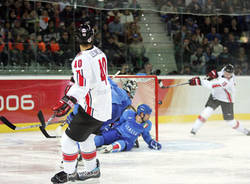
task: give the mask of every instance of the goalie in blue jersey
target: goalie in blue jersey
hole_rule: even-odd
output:
[[[107,153],[112,152],[128,151],[132,149],[137,138],[141,135],[147,144],[150,149],[161,150],[161,144],[156,141],[151,137],[150,132],[152,125],[151,121],[149,120],[152,110],[149,106],[145,104],[140,104],[137,109],[137,113],[129,109],[123,112],[122,116],[121,116],[119,121],[115,122],[115,125],[109,130],[104,132],[100,135],[95,136],[95,143],[98,148],[103,145],[107,145],[101,148],[101,152]]]
[[[101,131],[108,131],[111,126],[111,124],[118,120],[120,120],[119,119],[124,111],[128,108],[134,108],[131,106],[133,97],[134,97],[137,86],[137,84],[135,80],[126,80],[128,81],[124,82],[122,88],[120,88],[112,79],[108,78],[111,87],[112,95],[112,118],[109,120],[103,123],[102,128],[101,126]]]

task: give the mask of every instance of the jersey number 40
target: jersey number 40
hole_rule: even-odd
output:
[[[107,63],[105,57],[102,57],[104,58],[98,60],[100,71],[100,75],[101,81],[104,81],[107,86]],[[77,74],[77,81],[79,86],[84,86],[85,82],[85,80],[83,76],[83,71],[82,69],[80,70],[76,70]],[[81,68],[82,66],[82,60],[80,59],[76,61],[75,62],[74,67],[77,68]]]

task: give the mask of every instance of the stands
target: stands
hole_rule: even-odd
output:
[[[96,45],[104,50],[108,57],[111,71],[116,71],[125,64],[129,65],[131,69],[131,74],[134,74],[143,68],[145,62],[150,59],[145,55],[146,51],[140,23],[142,18],[143,12],[149,12],[150,7],[140,3],[144,1],[128,0],[119,1],[113,0],[99,1],[95,0],[75,1],[48,1],[44,2],[20,0],[3,1],[0,7],[0,66],[1,74],[25,73],[34,74],[44,73],[47,74],[52,73],[61,74],[70,73],[70,64],[78,50],[74,40],[74,30],[81,22],[89,20],[95,24],[96,38],[95,46]],[[174,53],[168,52],[165,57],[175,57],[176,70],[171,71],[167,74],[185,74],[185,71],[190,71],[190,74],[204,74],[209,70],[220,67],[229,62],[234,64],[238,75],[248,75],[250,72],[249,62],[250,54],[250,10],[250,2],[241,0],[223,0],[219,1],[215,0],[166,0],[162,1],[156,0],[152,0],[158,8],[158,15],[166,28],[165,32],[166,38],[171,39],[174,49]],[[158,61],[150,61],[148,62],[154,63]],[[166,66],[162,64],[157,66]]]

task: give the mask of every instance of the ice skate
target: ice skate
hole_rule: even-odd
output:
[[[137,138],[134,145],[134,147],[139,148],[139,142]]]
[[[250,131],[246,129],[247,131],[246,135],[249,136],[250,136]]]
[[[190,132],[191,134],[196,135],[196,133],[193,128]]]
[[[94,178],[99,178],[101,174],[100,172],[100,168],[99,166],[100,164],[98,159],[97,158],[96,163],[97,164],[96,168],[91,171],[88,171],[78,172],[78,177],[77,179],[82,181],[87,179]]]
[[[68,174],[63,171],[60,172],[56,174],[56,175],[51,178],[51,182],[54,184],[58,184],[65,183],[69,181],[75,181],[77,178],[77,174],[76,172],[72,174]]]
[[[113,149],[113,145],[105,145],[107,146],[103,146],[100,150],[101,153],[110,153]]]

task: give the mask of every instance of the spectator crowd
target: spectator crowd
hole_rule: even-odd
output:
[[[112,0],[107,0],[103,6],[106,10],[95,9],[84,6],[77,6],[75,9],[68,1],[64,0],[40,2],[40,1],[16,0],[9,0],[0,2],[0,62],[1,66],[29,66],[38,64],[45,67],[69,67],[74,56],[78,50],[75,44],[74,35],[75,28],[82,22],[89,21],[94,25],[96,38],[95,44],[105,52],[108,58],[110,67],[121,68],[125,74],[145,73],[150,74],[150,72],[145,72],[145,68],[151,64],[145,56],[145,49],[140,27],[138,23],[141,19],[142,11],[140,5],[136,0],[124,0],[120,1]],[[175,51],[175,60],[177,69],[173,74],[204,74],[209,70],[220,67],[225,64],[230,63],[234,64],[238,75],[245,75],[250,74],[250,67],[249,63],[250,53],[249,39],[250,31],[250,1],[240,0],[153,0],[158,7],[160,17],[166,26],[167,33],[173,40]],[[85,0],[83,5],[95,6],[98,1],[92,0]],[[125,7],[130,9],[112,9],[115,7],[123,8]],[[235,15],[238,11],[243,14]]]
[[[145,50],[143,44],[143,39],[138,25],[141,15],[141,10],[108,10],[102,11],[95,9],[79,6],[75,9],[68,1],[50,1],[45,2],[22,0],[10,0],[4,1],[0,4],[0,62],[2,66],[27,66],[39,64],[41,66],[48,67],[69,66],[76,52],[78,52],[74,38],[74,32],[75,28],[85,21],[89,21],[94,25],[96,39],[94,44],[103,49],[108,57],[110,67],[121,67],[129,61],[132,65],[130,73],[136,72],[143,69],[143,63],[148,59],[144,56]],[[126,6],[140,8],[139,4],[134,0]],[[108,2],[105,6],[111,6]],[[90,4],[95,1],[89,1]],[[124,1],[116,1],[122,3]]]
[[[250,1],[236,0],[179,0],[175,1],[171,0],[160,1],[156,0],[155,1],[159,8],[161,17],[166,26],[167,33],[173,40],[175,51],[175,59],[177,70],[172,74],[200,74],[204,74],[213,69],[218,69],[226,64],[230,63],[234,65],[236,70],[237,75],[250,75],[250,40]],[[167,13],[165,12],[185,12],[185,14]],[[234,15],[225,15],[230,13]]]

